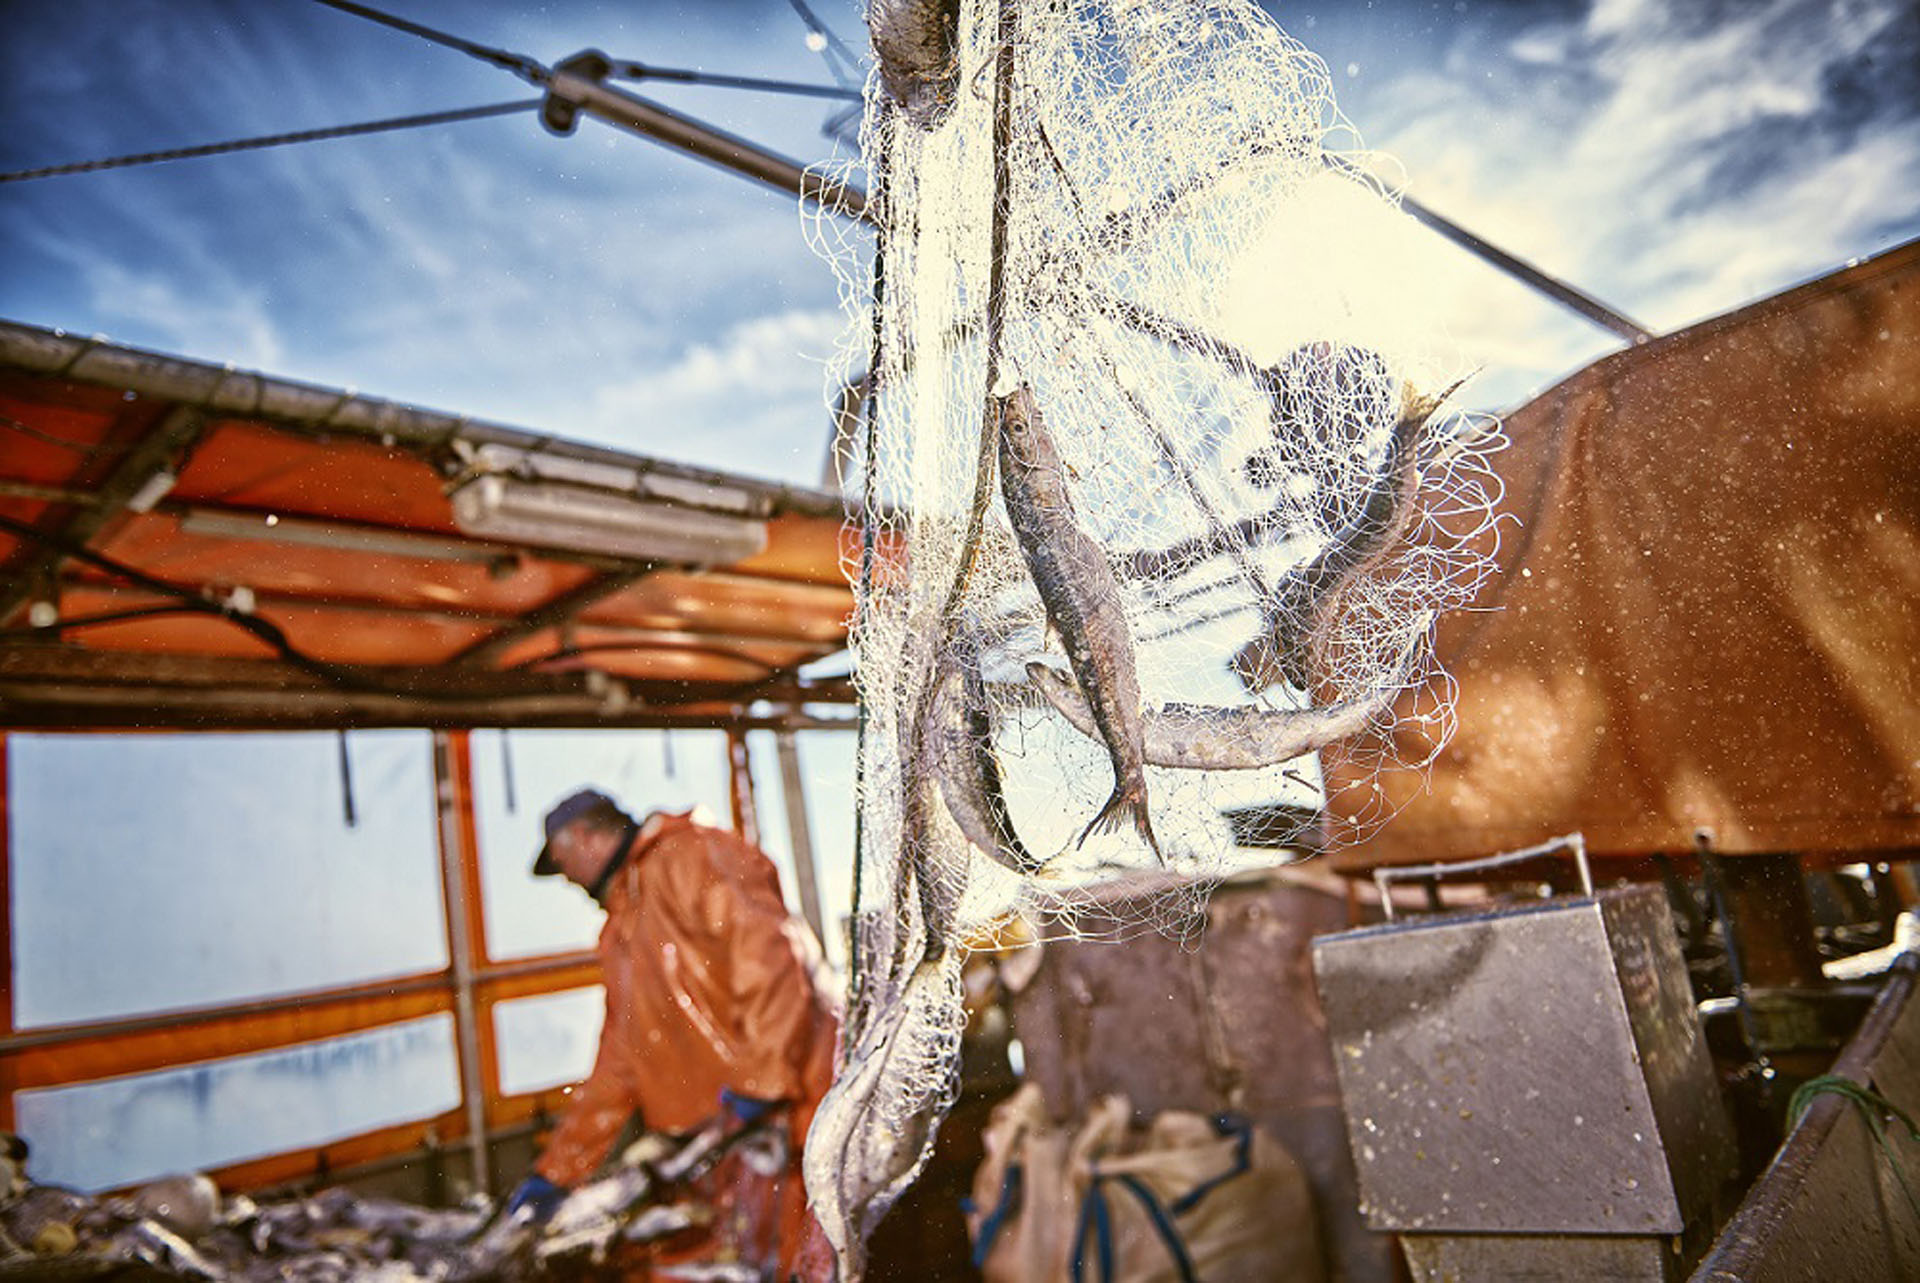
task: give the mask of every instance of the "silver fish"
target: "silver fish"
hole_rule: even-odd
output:
[[[211,1179],[200,1173],[184,1173],[164,1177],[150,1182],[130,1194],[129,1201],[140,1216],[150,1218],[190,1239],[196,1239],[209,1231],[220,1217],[220,1197],[217,1187]]]
[[[967,840],[984,854],[1017,874],[1031,875],[1046,864],[1026,849],[1014,828],[1006,804],[977,650],[968,644],[960,652],[957,666],[948,666],[938,680],[932,703],[931,743],[941,790],[950,814]]]
[[[1369,697],[1320,708],[1274,711],[1245,706],[1225,707],[1173,703],[1144,715],[1144,754],[1147,765],[1194,770],[1252,769],[1282,763],[1356,734],[1391,701],[1394,691],[1389,688]],[[1091,708],[1068,677],[1036,661],[1025,667],[1031,682],[1049,704],[1080,732],[1092,738],[1098,734]]]
[[[957,868],[938,858],[932,828],[939,797],[938,771],[931,759],[937,738],[928,712],[929,724],[922,726],[917,745],[909,739],[913,767],[906,776],[901,840],[904,853],[894,891],[894,929],[897,933],[888,977],[897,979],[922,960],[933,960],[946,948],[966,882],[965,864]],[[910,952],[913,939],[906,910],[910,888],[919,903],[921,953],[916,957]]]
[[[1104,552],[1077,524],[1062,462],[1029,389],[1023,385],[1001,401],[999,456],[1003,497],[1012,526],[1052,627],[1063,639],[1076,680],[1091,702],[1094,721],[1109,752],[1116,778],[1113,793],[1079,838],[1113,829],[1129,813],[1144,842],[1159,856],[1160,849],[1151,827],[1144,764],[1141,701],[1132,642],[1113,570]]]
[[[122,1260],[145,1263],[172,1276],[217,1280],[226,1278],[226,1272],[208,1259],[189,1241],[155,1219],[140,1219],[114,1235],[104,1246],[103,1255]]]
[[[888,1006],[878,1012],[852,1049],[817,1112],[807,1138],[805,1165],[809,1198],[841,1262],[843,1278],[857,1280],[865,1273],[865,1243],[886,1213],[919,1174],[931,1155],[942,1110],[936,1106],[950,1093],[956,1073],[947,1014],[957,1004],[958,952],[922,959]]]
[[[581,1251],[603,1251],[619,1231],[624,1213],[654,1191],[653,1174],[645,1168],[622,1166],[605,1178],[591,1182],[568,1193],[541,1230],[535,1250],[535,1258],[543,1261]]]
[[[1406,393],[1380,469],[1359,511],[1311,562],[1290,574],[1265,608],[1263,632],[1234,656],[1230,667],[1250,690],[1263,689],[1283,677],[1301,691],[1310,684],[1313,652],[1330,631],[1333,613],[1349,584],[1377,568],[1403,538],[1412,518],[1421,481],[1420,457],[1429,426],[1440,407],[1461,384],[1457,382],[1435,398]]]

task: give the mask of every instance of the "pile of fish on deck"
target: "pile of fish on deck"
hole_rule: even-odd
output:
[[[0,1165],[0,1278],[122,1278],[304,1283],[368,1280],[378,1283],[475,1283],[481,1281],[591,1278],[626,1252],[707,1225],[714,1210],[687,1186],[728,1152],[769,1174],[786,1167],[785,1136],[775,1128],[726,1133],[715,1125],[681,1142],[648,1135],[628,1150],[608,1175],[576,1188],[544,1224],[536,1224],[528,1213],[497,1217],[484,1198],[456,1209],[435,1209],[333,1187],[304,1197],[259,1202],[243,1194],[224,1198],[205,1175],[165,1177],[126,1195],[94,1196],[29,1180],[25,1173],[26,1146],[10,1135]],[[725,1261],[654,1267],[653,1278],[756,1283],[761,1271]]]

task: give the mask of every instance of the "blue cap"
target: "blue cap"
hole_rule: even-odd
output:
[[[544,821],[546,840],[536,858],[531,872],[536,876],[558,875],[562,871],[552,858],[551,843],[555,835],[569,824],[594,813],[619,812],[618,805],[607,795],[594,789],[582,789],[561,800],[547,814]]]

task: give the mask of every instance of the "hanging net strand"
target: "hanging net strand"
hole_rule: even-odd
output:
[[[1497,422],[1448,408],[1464,364],[1449,347],[1427,284],[1394,239],[1408,223],[1366,163],[1330,163],[1329,138],[1346,138],[1325,65],[1246,0],[869,0],[873,51],[859,158],[830,175],[874,191],[882,229],[867,245],[840,220],[805,214],[814,243],[836,266],[851,325],[828,402],[863,379],[862,429],[837,435],[835,467],[861,524],[851,645],[862,706],[852,976],[842,1069],[807,1142],[808,1192],[849,1279],[863,1270],[865,1237],[925,1163],[956,1085],[965,945],[1015,924],[1034,939],[1190,932],[1213,884],[1274,854],[1238,844],[1231,814],[1264,813],[1277,840],[1354,840],[1392,816],[1382,772],[1422,769],[1449,735],[1451,685],[1432,659],[1434,621],[1471,600],[1495,552]]]

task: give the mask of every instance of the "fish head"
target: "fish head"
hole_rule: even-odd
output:
[[[1000,401],[1000,429],[1002,450],[1023,469],[1058,471],[1060,466],[1057,454],[1041,423],[1039,411],[1031,390],[1027,385],[1022,384]]]

